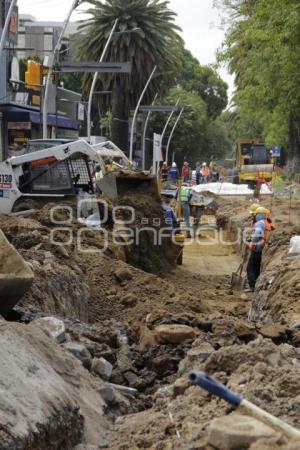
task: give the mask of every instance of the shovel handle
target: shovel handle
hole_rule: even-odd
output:
[[[241,396],[233,392],[221,383],[217,381],[204,372],[193,372],[189,374],[189,379],[192,383],[201,387],[205,390],[209,392],[210,394],[215,395],[221,398],[226,401],[230,404],[234,406],[239,406],[243,399]]]
[[[217,381],[204,372],[193,372],[189,374],[189,379],[192,383],[201,387],[208,392],[221,398],[233,406],[240,407],[247,413],[282,433],[289,438],[300,440],[300,431],[272,415],[250,402],[244,399],[239,395],[233,392],[221,383]]]

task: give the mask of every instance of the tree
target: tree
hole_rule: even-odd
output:
[[[244,0],[223,0],[223,4],[231,14],[230,19],[230,25],[224,45],[223,51],[220,55],[220,60],[228,62],[231,72],[235,74],[237,89],[235,99],[239,116],[253,117],[255,122],[261,126],[266,143],[270,146],[278,144],[289,145],[289,158],[290,166],[293,171],[300,171],[300,138],[299,134],[300,112],[300,52],[299,48],[300,34],[300,5],[298,0]]]
[[[160,0],[89,0],[92,7],[88,11],[90,18],[81,24],[78,42],[79,48],[79,55],[81,59],[95,61],[99,60],[114,22],[118,17],[119,21],[117,30],[123,32],[138,27],[142,31],[115,36],[106,55],[106,61],[128,62],[132,64],[132,75],[112,75],[100,77],[101,85],[99,89],[112,90],[112,96],[109,100],[112,105],[112,140],[125,151],[128,146],[128,127],[129,109],[134,108],[146,82],[155,65],[157,64],[159,76],[155,78],[148,90],[145,102],[151,98],[157,90],[165,91],[174,81],[174,75],[178,60],[176,54],[169,50],[182,40],[178,34],[179,28],[174,24],[175,14],[168,7],[168,2]],[[86,76],[84,82],[84,86],[87,90],[91,82],[91,76]]]

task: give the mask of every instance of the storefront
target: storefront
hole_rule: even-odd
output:
[[[39,110],[32,107],[24,107],[13,104],[2,104],[0,107],[0,112],[2,112],[3,143],[4,147],[4,152],[2,152],[4,159],[11,156],[15,156],[24,154],[26,150],[26,145],[29,140],[42,138],[41,128],[42,130],[41,121],[42,119]],[[48,114],[48,138],[55,138],[76,139],[79,135],[79,122],[62,116]]]

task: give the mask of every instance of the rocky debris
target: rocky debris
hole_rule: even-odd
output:
[[[276,432],[272,429],[254,418],[238,414],[233,414],[227,416],[215,419],[210,423],[208,434],[208,443],[215,448],[219,450],[240,450],[249,448],[251,444],[263,438],[271,438],[275,436]]]
[[[54,317],[42,317],[44,318],[36,319],[35,321],[35,325],[41,326],[58,344],[61,344],[66,341],[66,333],[65,326],[63,321]]]
[[[34,322],[28,325],[9,323],[0,321],[0,358],[1,362],[0,383],[2,388],[0,410],[1,449],[6,450],[16,449],[35,448],[41,450],[72,450],[76,444],[96,445],[107,432],[109,425],[103,414],[104,402],[97,391],[102,385],[96,383],[88,372],[60,346],[55,344],[51,338],[38,326]]]
[[[91,366],[91,370],[101,377],[105,381],[109,380],[112,374],[113,367],[111,363],[102,358],[93,358]]]
[[[186,357],[180,362],[179,367],[178,373],[181,374],[187,373],[190,370],[199,364],[204,363],[215,350],[211,344],[207,342],[204,342],[196,347],[192,347],[187,353]]]
[[[127,307],[131,307],[135,306],[138,302],[138,300],[137,296],[131,293],[127,293],[129,294],[124,295],[121,300],[122,304]]]
[[[125,267],[117,269],[114,273],[114,275],[118,282],[123,283],[132,280],[133,276],[132,272],[127,268]]]
[[[195,340],[196,336],[196,331],[192,328],[188,326],[184,325],[160,325],[155,328],[155,338],[159,344],[181,344],[182,342]]]
[[[279,343],[286,339],[286,333],[287,327],[279,324],[268,324],[270,325],[265,325],[260,328],[260,333],[263,337],[272,339],[275,342],[279,342]]]
[[[85,368],[90,369],[92,365],[92,358],[90,353],[86,348],[84,345],[77,343],[73,342],[69,342],[69,343],[64,344],[64,348],[76,358],[80,360]]]

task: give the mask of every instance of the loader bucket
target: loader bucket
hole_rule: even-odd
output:
[[[106,174],[99,184],[101,190],[110,200],[114,201],[118,200],[118,198],[128,194],[132,191],[146,193],[149,195],[158,195],[157,178],[144,172],[124,171],[118,171]]]
[[[1,230],[0,231],[0,314],[5,318],[31,286],[34,278],[33,273],[16,249],[10,244]]]

